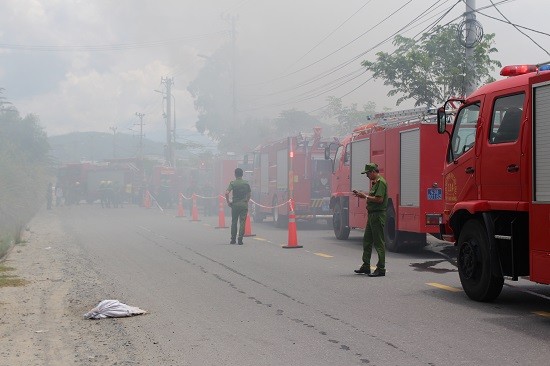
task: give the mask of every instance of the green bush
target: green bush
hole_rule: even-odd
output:
[[[4,256],[10,247],[21,240],[21,231],[33,216],[45,203],[47,187],[50,169],[49,148],[46,135],[38,123],[38,118],[33,115],[29,115],[24,118],[20,117],[16,109],[4,107],[8,104],[0,99],[0,251],[0,259]]]

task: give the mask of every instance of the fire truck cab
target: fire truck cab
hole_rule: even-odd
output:
[[[505,67],[500,74],[509,77],[483,86],[467,97],[456,113],[451,134],[446,131],[447,116],[445,111],[450,109],[446,105],[438,110],[438,133],[449,133],[449,141],[444,166],[444,195],[445,201],[443,234],[458,246],[458,270],[463,289],[470,298],[477,301],[490,301],[498,297],[502,289],[505,276],[517,281],[520,276],[529,276],[531,281],[550,284],[550,151],[548,143],[550,136],[550,72],[545,71],[548,66],[522,65]]]

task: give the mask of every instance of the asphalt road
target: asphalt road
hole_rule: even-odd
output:
[[[102,209],[98,206],[81,205],[59,213],[65,228],[104,280],[96,285],[116,294],[121,301],[147,310],[149,315],[132,319],[145,337],[137,337],[131,342],[151,356],[145,364],[174,365],[499,365],[547,365],[550,359],[550,288],[525,281],[507,282],[502,294],[494,304],[483,304],[470,301],[462,291],[453,261],[454,249],[432,238],[426,249],[397,254],[387,253],[387,275],[383,278],[372,278],[352,273],[361,263],[361,232],[353,232],[349,241],[338,241],[324,225],[297,225],[298,244],[304,248],[282,249],[287,243],[287,230],[274,228],[270,223],[252,223],[253,237],[246,237],[244,246],[229,245],[229,229],[217,229],[218,217],[199,217],[200,221],[190,221],[190,217],[178,218],[175,210],[144,209],[132,206],[116,209]]]

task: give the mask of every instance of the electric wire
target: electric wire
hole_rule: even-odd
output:
[[[426,13],[442,0],[438,0],[427,9],[404,26],[382,41],[365,51],[351,59],[339,65],[335,68],[340,69],[346,66],[373,50],[392,39],[398,34],[404,30],[407,29],[419,19],[426,15]],[[297,103],[312,99],[334,90],[352,81],[364,74],[362,71],[360,74],[339,84],[335,87],[331,87],[330,89],[319,92],[319,88],[316,88],[305,93],[299,94],[303,97],[293,102]],[[444,12],[435,22],[431,24],[418,34],[422,34],[427,29],[432,28],[452,10],[462,0],[459,0]],[[243,112],[285,105],[294,103],[287,100],[281,103],[270,104],[263,107],[258,107],[240,110],[239,112]],[[348,95],[372,79],[372,77],[359,86],[342,96],[343,97]],[[338,70],[334,70],[327,72],[327,76]],[[361,69],[354,71],[365,70],[363,67]],[[306,83],[307,84],[311,83],[311,80]],[[310,93],[309,97],[306,93]],[[317,109],[325,108],[325,106]]]
[[[369,79],[363,83],[349,92],[339,97],[339,98],[343,98],[358,89],[372,79]],[[449,13],[460,1],[456,3],[445,13],[445,15]],[[459,16],[446,24],[444,26],[449,24],[461,18],[463,16]],[[324,106],[311,111],[309,112],[311,113],[315,112],[328,106],[329,105]],[[514,0],[504,0],[502,1],[497,4],[501,4],[506,3],[512,1],[516,1]],[[492,6],[486,6],[484,9],[492,7],[494,6],[496,10],[496,4],[494,4],[492,0],[491,0]],[[515,25],[512,23],[501,13],[502,16],[506,19],[508,24]],[[423,31],[418,34],[420,34],[424,33],[429,34],[429,31],[426,32],[424,29]],[[480,10],[478,9],[474,11],[478,12]],[[546,34],[547,33],[541,32],[538,33]],[[548,54],[548,53],[545,49],[544,51]],[[521,33],[525,35],[525,33],[521,32]],[[531,39],[530,37],[526,35],[528,37]],[[538,45],[536,42],[534,43]],[[481,14],[484,15],[486,14]],[[501,19],[496,19],[499,20]],[[415,38],[414,36],[413,39]]]
[[[298,59],[286,68],[288,69],[292,67],[307,56],[321,44],[331,36],[343,26],[357,14],[365,7],[370,3],[373,1],[369,0],[364,4],[350,16],[343,22],[339,25],[332,31],[320,41],[311,48],[303,55]]]
[[[199,40],[210,37],[229,34],[227,30],[222,31],[192,36],[185,36],[169,39],[154,41],[129,43],[98,45],[34,45],[14,44],[0,43],[0,49],[2,49],[48,52],[88,52],[111,51],[120,51],[138,49],[157,47],[170,45],[175,43],[179,43],[186,40]]]
[[[347,66],[356,61],[363,56],[384,44],[388,42],[392,39],[398,34],[402,31],[407,29],[418,20],[430,13],[430,10],[433,11],[438,7],[433,7],[442,0],[438,0],[418,16],[401,28],[392,34],[382,41],[356,56],[338,65],[299,84],[281,91],[271,93],[267,95],[262,95],[262,97],[275,95],[301,88],[301,87],[309,85],[326,77],[333,74]],[[357,72],[363,68],[361,68],[355,71]],[[312,91],[315,91],[319,88],[316,88]],[[462,0],[458,0],[457,3],[458,3]],[[446,0],[445,3],[449,1],[450,0]],[[452,7],[456,6],[456,2],[454,6]]]
[[[326,59],[354,42],[379,26],[396,14],[401,10],[413,0],[408,0],[405,4],[400,7],[385,18],[370,28],[365,32],[355,38],[351,41],[342,46],[336,50],[321,58],[299,69],[273,79],[259,83],[251,84],[249,85],[255,86],[270,83],[277,80],[283,79],[296,74],[313,66]],[[437,2],[442,1],[438,0]]]
[[[298,89],[304,86],[309,85],[326,77],[333,74],[338,71],[351,64],[368,53],[372,51],[391,40],[398,34],[402,31],[406,30],[413,24],[420,19],[436,9],[435,5],[442,0],[437,0],[437,1],[415,18],[403,27],[397,31],[392,34],[382,41],[363,52],[344,62],[305,81],[300,84],[288,88],[282,91],[274,92],[264,96],[269,96],[279,94],[297,89]],[[461,0],[458,0],[457,3],[460,3]],[[449,1],[450,0],[445,0],[445,3]],[[456,6],[456,2],[454,6],[452,7]],[[441,6],[442,4],[438,5]]]
[[[493,2],[494,1],[490,0],[491,3],[494,7],[497,12],[505,19],[508,24],[512,25],[515,29],[526,37],[530,40],[538,47],[542,50],[548,55],[550,56],[550,53],[543,47],[538,43],[531,37],[520,29],[519,28],[516,24],[512,23],[500,10]]]
[[[374,79],[374,77],[370,77],[370,78],[366,80],[362,83],[353,89],[344,94],[337,98],[341,99],[345,97],[354,92],[363,86],[368,82]],[[430,30],[432,30],[439,22],[441,20],[461,1],[459,0],[450,8],[435,22],[431,24]],[[329,106],[329,104],[327,104],[323,106],[308,112],[309,113],[313,113],[323,109]],[[428,33],[430,32],[425,30],[429,28],[425,28],[425,29],[417,34],[417,36],[420,34],[430,34]],[[451,21],[443,25],[443,27],[449,25],[455,20],[451,20]],[[419,42],[419,41],[423,39],[423,37],[422,37],[413,44],[415,44]],[[393,55],[396,51],[394,51],[389,55]]]

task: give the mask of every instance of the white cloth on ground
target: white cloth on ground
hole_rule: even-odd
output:
[[[147,312],[137,307],[130,306],[122,303],[118,300],[102,300],[96,307],[92,309],[87,313],[83,316],[88,319],[101,319],[109,317],[126,317],[136,315],[144,314]]]

